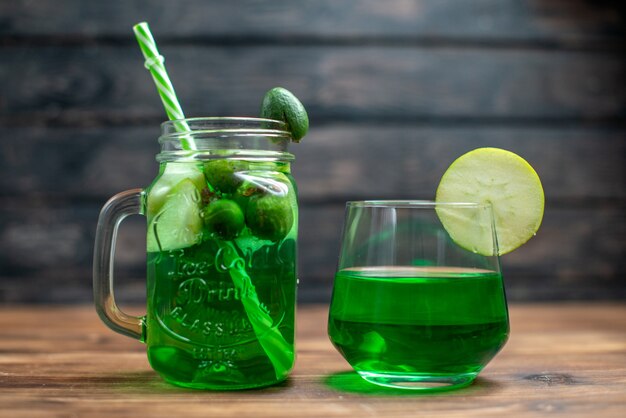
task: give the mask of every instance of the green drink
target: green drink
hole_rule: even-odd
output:
[[[289,172],[293,155],[287,152],[287,143],[300,141],[308,129],[308,115],[297,98],[283,88],[272,88],[264,97],[260,119],[238,117],[185,119],[147,23],[143,22],[132,27],[170,121],[161,124],[160,174],[146,190],[134,189],[117,194],[104,205],[99,217],[94,250],[94,295],[96,310],[105,324],[115,331],[146,342],[150,364],[167,381],[182,386],[201,389],[239,389],[265,386],[284,380],[294,365],[294,348],[296,269],[296,249],[298,214],[295,183]],[[113,258],[118,227],[123,218],[135,214],[147,216],[148,305],[146,317],[127,316],[116,304],[113,292]]]
[[[268,385],[284,379],[293,365],[294,353],[296,225],[293,218],[297,213],[294,185],[287,163],[217,158],[201,163],[167,163],[160,176],[147,191],[146,203],[148,222],[148,307],[146,316],[148,357],[152,367],[168,381],[185,387],[224,389],[248,388]],[[283,352],[282,364],[276,365],[262,340],[267,333],[280,340],[278,349]],[[232,262],[239,262],[250,281],[245,285],[238,285],[231,276]],[[160,193],[161,184],[178,183],[164,196]],[[264,317],[266,325],[256,325],[253,319],[259,315]],[[231,251],[231,260],[226,260],[225,251]]]
[[[99,222],[94,280],[97,309],[106,324],[119,332],[146,342],[148,358],[153,369],[169,382],[180,386],[202,389],[239,389],[266,386],[286,379],[294,364],[295,354],[294,346],[298,209],[295,184],[290,167],[293,156],[285,150],[291,137],[283,122],[248,118],[197,118],[185,120],[190,130],[183,135],[195,141],[197,149],[191,151],[181,150],[181,137],[173,121],[162,125],[159,175],[146,190],[135,189],[115,196],[104,206]],[[145,317],[133,317],[125,314],[116,307],[112,293],[110,256],[115,239],[116,226],[126,215],[142,213],[147,217],[147,310]]]
[[[228,272],[214,262],[219,250],[218,243],[209,240],[192,247],[178,251],[148,253],[148,289],[147,332],[148,357],[153,368],[169,381],[184,386],[206,388],[236,388],[264,386],[286,378],[287,369],[278,377],[274,366],[258,340],[242,303],[242,291],[235,286]],[[253,279],[256,295],[262,303],[261,308],[271,317],[277,331],[283,336],[292,353],[294,352],[295,268],[295,241],[291,239],[262,247],[257,251],[245,255],[248,273]]]
[[[440,203],[421,201],[362,201],[348,202],[338,269],[335,278],[328,323],[329,338],[336,348],[361,377],[372,383],[397,388],[419,390],[442,390],[468,385],[505,344],[509,331],[507,307],[494,232],[491,206],[487,204],[465,203]],[[476,232],[481,234],[483,253],[466,249],[456,243],[439,220],[441,212],[454,219],[471,219]]]
[[[346,359],[363,377],[384,383],[387,375],[407,375],[417,379],[421,376],[468,376],[468,383],[490,361],[506,342],[509,330],[506,303],[500,273],[484,270],[465,270],[458,268],[432,267],[390,267],[353,268],[337,272],[328,327],[330,339]]]

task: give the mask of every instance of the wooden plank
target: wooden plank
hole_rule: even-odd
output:
[[[300,0],[296,6],[290,0],[275,0],[270,3],[251,0],[186,1],[171,8],[166,1],[139,1],[129,2],[114,0],[103,3],[86,3],[79,0],[39,0],[35,3],[24,0],[4,0],[0,5],[0,15],[5,17],[0,25],[0,35],[47,35],[107,37],[115,36],[130,37],[130,26],[141,20],[149,21],[159,38],[237,36],[253,39],[260,36],[279,38],[310,36],[321,38],[335,38],[345,36],[406,37],[509,41],[513,40],[573,43],[577,41],[620,36],[624,31],[624,13],[615,2],[590,3],[583,0],[570,1],[502,0],[386,0],[383,6],[378,0]]]
[[[309,109],[312,126],[328,120],[358,120],[364,122],[433,121],[473,121],[564,122],[579,123],[583,120],[624,120],[626,108],[626,65],[619,54],[524,50],[489,50],[470,48],[438,48],[368,46],[359,48],[331,47],[262,46],[258,47],[234,46],[229,48],[174,45],[161,48],[168,61],[168,69],[187,116],[226,115],[256,115],[263,94],[271,87],[282,85],[293,91]],[[141,119],[156,122],[163,119],[163,111],[152,81],[143,66],[139,51],[135,46],[56,47],[30,47],[27,54],[22,47],[2,47],[3,64],[0,68],[0,123],[6,126],[52,123],[88,126],[116,123],[126,126]]]
[[[335,125],[313,126],[310,133],[301,144],[293,145],[290,150],[297,156],[292,170],[298,183],[302,202],[341,201],[348,199],[432,199],[441,175],[455,158],[472,149],[483,146],[494,146],[511,150],[525,157],[537,171],[542,179],[548,201],[574,201],[580,204],[592,204],[596,200],[626,199],[626,159],[626,129],[513,126],[447,126],[359,125],[339,124]],[[157,143],[158,125],[126,128],[46,128],[40,127],[0,128],[0,137],[17,139],[0,143],[0,190],[7,196],[38,196],[42,198],[67,198],[104,200],[116,193],[129,188],[146,187],[156,175],[158,168],[154,157],[160,151]]]
[[[626,250],[623,244],[626,240],[626,216],[623,209],[554,209],[547,206],[542,225],[535,238],[519,249],[500,258],[510,300],[598,299],[609,298],[619,299],[626,297],[626,292],[621,271],[625,268]],[[337,263],[340,247],[344,212],[343,205],[302,208],[301,229],[299,239],[302,293],[311,292],[311,300],[328,302]]]
[[[57,308],[7,307],[0,308],[0,388],[0,417],[64,417],[70,415],[85,417],[120,416],[172,417],[183,411],[190,417],[222,416],[227,417],[343,417],[366,416],[405,417],[416,413],[449,417],[554,416],[581,417],[620,417],[626,407],[624,351],[626,347],[626,305],[559,304],[510,305],[511,336],[504,349],[484,370],[474,384],[464,389],[431,396],[402,393],[364,384],[332,346],[326,335],[327,305],[301,307],[298,314],[298,357],[295,369],[285,384],[258,390],[231,392],[185,390],[166,384],[150,369],[143,346],[138,342],[113,333],[101,324],[92,307]]]
[[[303,198],[346,200],[346,196],[355,199],[433,199],[439,180],[449,165],[459,156],[475,148],[491,146],[512,150],[528,160],[541,177],[548,201],[562,199],[623,198],[626,191],[623,186],[626,178],[626,143],[622,129],[582,129],[521,126],[484,127],[464,126],[457,127],[397,126],[378,125],[360,126],[338,125],[316,129],[299,145],[292,148],[297,157],[294,167],[294,174],[299,183]]]
[[[548,207],[542,226],[537,236],[522,248],[501,258],[510,300],[565,299],[613,299],[626,298],[622,274],[625,268],[626,217],[622,208],[609,209],[557,209]],[[21,201],[3,205],[0,212],[0,300],[16,302],[71,302],[91,300],[91,274],[93,239],[99,206],[91,205],[68,207],[62,204],[26,208]],[[321,205],[302,205],[301,209],[299,243],[300,298],[304,301],[328,301],[338,258],[343,220],[343,204]],[[136,301],[145,299],[145,223],[138,217],[133,223],[122,225],[117,254],[120,301]]]

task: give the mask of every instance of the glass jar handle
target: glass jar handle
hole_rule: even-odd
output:
[[[93,269],[93,279],[94,299],[96,310],[102,321],[111,329],[121,334],[144,341],[144,318],[129,315],[120,310],[115,302],[113,290],[114,279],[113,264],[118,228],[120,224],[128,215],[143,214],[142,189],[132,189],[113,196],[103,207],[99,216],[95,238]]]

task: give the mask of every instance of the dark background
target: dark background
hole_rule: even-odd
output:
[[[541,176],[547,197],[544,222],[536,238],[502,260],[510,300],[625,299],[626,173],[625,15],[616,2],[573,0],[385,0],[161,1],[1,0],[0,11],[0,302],[91,302],[91,266],[93,241],[98,211],[109,196],[124,189],[147,186],[156,173],[157,136],[164,112],[131,31],[134,22],[149,21],[187,116],[256,115],[264,91],[279,84],[293,91],[309,109],[312,129],[302,144],[292,147],[297,159],[293,169],[301,192],[300,293],[301,301],[328,301],[337,256],[345,200],[381,198],[432,199],[441,174],[456,157],[475,147],[494,146],[511,150],[526,158]],[[118,298],[130,303],[144,299],[144,224],[141,218],[123,224],[117,255]]]

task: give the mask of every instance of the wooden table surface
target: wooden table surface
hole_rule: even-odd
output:
[[[92,307],[36,307],[24,306],[0,308],[0,417],[171,417],[351,417],[370,416],[401,417],[435,415],[450,417],[495,416],[582,416],[587,417],[626,416],[626,304],[540,304],[511,306],[511,337],[505,348],[485,369],[473,385],[460,390],[431,395],[385,389],[363,383],[329,343],[325,332],[326,306],[304,306],[300,308],[298,322],[298,361],[290,379],[283,384],[265,389],[234,392],[212,392],[181,389],[165,383],[149,368],[143,344],[108,331],[99,321]]]

